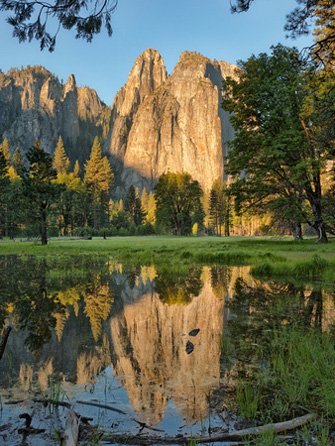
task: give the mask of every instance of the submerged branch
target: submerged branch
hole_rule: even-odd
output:
[[[284,422],[267,424],[262,426],[254,427],[229,433],[224,433],[214,436],[200,436],[196,437],[176,436],[175,437],[127,435],[123,434],[113,435],[107,440],[110,443],[115,443],[130,445],[146,445],[169,444],[184,444],[191,440],[195,441],[197,443],[212,443],[222,441],[241,441],[247,438],[258,436],[269,432],[278,433],[284,432],[298,428],[316,418],[316,414],[308,414],[303,416],[289,420]]]
[[[75,403],[79,404],[84,405],[92,406],[109,410],[125,415],[127,415],[128,414],[120,409],[119,409],[112,406],[102,404],[89,401],[76,401]]]

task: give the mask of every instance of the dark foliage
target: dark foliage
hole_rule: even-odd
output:
[[[68,30],[74,29],[76,33],[76,38],[81,38],[90,42],[96,34],[100,33],[103,26],[110,37],[112,34],[111,15],[115,10],[117,6],[117,0],[99,0],[95,1],[85,0],[54,0],[46,1],[12,0],[0,0],[0,11],[10,14],[7,18],[7,22],[13,27],[13,36],[18,38],[19,42],[38,40],[40,43],[41,50],[47,49],[52,52],[55,48],[56,40],[58,33],[61,28]]]

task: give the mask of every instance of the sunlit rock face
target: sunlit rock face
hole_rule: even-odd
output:
[[[164,64],[158,53],[147,50],[136,62],[128,81],[116,98],[113,110],[112,137],[109,146],[110,153],[123,163],[122,178],[124,186],[134,185],[140,187],[152,188],[160,175],[168,171],[174,172],[181,171],[190,173],[192,177],[200,182],[204,189],[210,189],[214,180],[224,175],[224,159],[227,154],[227,144],[234,134],[227,113],[221,109],[223,79],[229,76],[236,77],[236,67],[224,62],[213,61],[196,53],[188,52],[183,53],[171,76],[166,78]],[[146,66],[143,61],[150,59],[150,69],[140,71],[139,67]]]
[[[140,105],[146,96],[156,90],[167,78],[167,72],[162,58],[158,52],[149,48],[138,57],[130,73],[127,81],[123,88],[117,93],[112,108],[112,120],[111,131],[107,145],[107,149],[119,162],[123,162],[127,146],[129,132],[132,126],[134,117],[137,112]]]
[[[171,399],[186,422],[206,418],[208,411],[208,397],[212,389],[219,385],[220,373],[220,342],[223,331],[224,299],[217,296],[214,292],[209,279],[209,270],[205,269],[202,277],[204,281],[200,293],[187,304],[167,304],[162,301],[157,293],[147,288],[146,293],[137,300],[131,289],[125,290],[122,296],[123,303],[116,314],[110,319],[110,330],[113,353],[113,364],[116,376],[120,378],[123,385],[138,416],[150,424],[157,424],[163,417],[169,400]],[[189,354],[185,353],[187,341],[194,343],[194,351]],[[189,336],[189,332],[196,327],[201,330],[195,337]]]
[[[44,149],[52,154],[61,135],[72,161],[78,158],[82,165],[88,157],[94,136],[102,137],[104,151],[109,154],[116,176],[117,193],[123,192],[131,185],[152,189],[162,173],[182,171],[190,173],[208,191],[215,179],[224,175],[224,160],[227,153],[227,144],[234,134],[227,113],[221,109],[223,78],[237,76],[236,67],[227,63],[209,59],[196,53],[184,52],[172,73],[168,76],[163,59],[156,50],[148,49],[137,58],[126,83],[116,96],[111,109],[102,103],[94,90],[87,87],[78,87],[74,75],[70,75],[65,84],[42,66],[13,69],[6,73],[0,72],[0,140],[6,136],[9,140],[11,153],[18,146],[24,153],[32,146],[36,139],[40,140]]]
[[[90,146],[95,135],[102,135],[104,125],[103,121],[109,118],[108,108],[101,102],[95,91],[86,87],[78,87],[74,75],[70,75],[65,85],[50,72],[41,66],[14,69],[5,74],[0,71],[0,139],[7,137],[9,141],[12,153],[17,145],[24,153],[30,148],[36,139],[40,140],[44,149],[49,153],[53,153],[59,136],[61,135],[70,153],[81,143]],[[89,147],[84,147],[87,153]]]

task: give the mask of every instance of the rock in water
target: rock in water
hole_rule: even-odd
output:
[[[194,350],[194,345],[191,341],[187,341],[186,348],[186,352],[187,354],[191,354]]]

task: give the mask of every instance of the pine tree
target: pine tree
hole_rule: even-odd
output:
[[[68,172],[70,167],[70,161],[67,155],[66,154],[62,138],[59,136],[58,140],[54,154],[53,161],[53,166],[59,174],[64,174]]]
[[[52,157],[42,149],[39,141],[36,141],[33,147],[27,152],[27,158],[30,164],[29,169],[24,178],[24,185],[25,193],[31,205],[31,216],[38,224],[42,245],[47,244],[47,222],[50,208],[58,195],[59,187],[52,182],[56,177],[56,172],[52,165]]]
[[[19,148],[17,146],[16,148],[13,155],[12,162],[13,167],[18,176],[22,176],[23,172],[23,161],[21,152]]]
[[[80,176],[80,167],[79,162],[80,161],[76,160],[74,167],[73,173],[76,178],[79,178]]]
[[[105,219],[105,211],[108,207],[108,198],[112,182],[114,176],[108,159],[105,155],[103,158],[101,151],[101,145],[98,138],[96,137],[93,142],[92,148],[89,160],[86,162],[85,169],[85,176],[84,181],[91,195],[93,211],[93,222],[94,228],[98,228],[101,222],[104,223]],[[101,217],[99,220],[99,211],[100,210]]]
[[[213,187],[210,192],[209,205],[209,220],[211,225],[213,226],[215,234],[218,235],[218,199],[217,192]]]
[[[317,0],[315,3],[314,16],[316,27],[314,34],[316,41],[313,50],[317,59],[322,61],[325,66],[329,71],[333,71],[335,67],[335,8],[332,0]]]
[[[3,154],[7,164],[8,165],[10,164],[11,158],[10,152],[8,139],[6,138],[5,137],[1,145],[0,146],[0,150]]]
[[[3,152],[0,149],[0,239],[2,238],[5,232],[6,222],[7,207],[8,189],[9,184],[8,173],[8,164]]]
[[[150,192],[149,195],[148,201],[147,214],[146,218],[147,222],[153,225],[155,224],[156,220],[156,201],[155,196],[153,192]]]
[[[144,213],[143,215],[143,210],[141,204],[141,200],[139,197],[139,193],[137,189],[137,192],[132,184],[129,188],[127,196],[125,202],[125,211],[127,212],[129,219],[130,223],[134,223],[136,225],[141,225],[143,221]]]
[[[148,210],[148,206],[149,196],[146,190],[146,188],[144,188],[141,195],[141,205],[144,213],[147,214]]]
[[[128,214],[129,220],[132,223],[134,223],[135,215],[135,206],[136,196],[135,189],[133,185],[131,185],[128,190],[124,205],[125,212]]]
[[[137,195],[135,200],[134,219],[134,224],[138,226],[142,224],[144,219],[144,213],[141,205],[141,201],[138,195]]]

